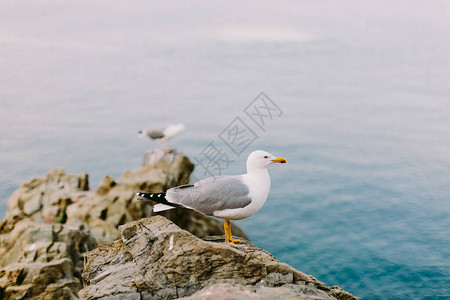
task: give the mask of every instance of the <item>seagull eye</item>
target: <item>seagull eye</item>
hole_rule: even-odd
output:
[[[264,156],[265,159],[269,158],[267,157],[269,156]]]

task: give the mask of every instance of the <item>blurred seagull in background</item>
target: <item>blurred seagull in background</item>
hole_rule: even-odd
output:
[[[269,193],[271,181],[267,168],[271,163],[286,163],[286,159],[280,157],[276,157],[266,151],[258,150],[253,152],[248,156],[247,163],[247,173],[242,175],[229,176],[219,176],[207,178],[192,184],[184,185],[168,189],[165,193],[136,193],[137,196],[156,201],[159,203],[154,206],[153,211],[158,212],[179,207],[194,210],[209,216],[212,216],[224,219],[225,242],[229,244],[233,244],[240,241],[231,237],[231,231],[230,220],[240,220],[249,217],[258,211],[264,204]]]
[[[165,143],[170,139],[174,137],[179,134],[185,130],[184,124],[170,124],[166,126],[159,126],[147,129],[140,130],[137,135],[142,138],[146,136],[157,142],[161,144],[165,152],[169,152],[169,148],[166,148]]]

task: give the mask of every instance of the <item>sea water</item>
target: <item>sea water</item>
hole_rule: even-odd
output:
[[[233,3],[161,4],[150,2],[70,2],[44,1],[39,4],[5,1],[0,12],[1,44],[0,101],[0,215],[4,217],[8,197],[21,183],[46,174],[51,168],[62,167],[69,173],[89,172],[92,189],[105,174],[118,179],[125,170],[139,169],[144,152],[158,144],[136,137],[139,129],[165,122],[184,123],[187,130],[168,144],[195,160],[213,145],[230,159],[221,174],[245,173],[245,158],[252,150],[263,149],[287,159],[288,164],[269,166],[272,181],[271,192],[264,207],[254,216],[236,223],[246,231],[256,245],[269,251],[278,259],[316,277],[328,285],[336,285],[366,299],[443,299],[449,297],[450,273],[450,151],[450,72],[449,5],[442,2],[421,3],[377,1],[360,4],[349,1],[265,3]],[[253,135],[253,139],[235,152],[224,134],[239,120]],[[248,114],[262,91],[279,110],[259,110],[265,114],[263,127],[258,116]],[[193,177],[200,179],[209,175],[198,163]]]

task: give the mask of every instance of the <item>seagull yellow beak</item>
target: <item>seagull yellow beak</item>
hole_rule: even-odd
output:
[[[276,158],[272,160],[272,162],[279,163],[285,163],[287,162],[285,158],[280,157],[276,157]]]

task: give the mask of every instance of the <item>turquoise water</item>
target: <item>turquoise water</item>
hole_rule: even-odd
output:
[[[126,3],[54,2],[19,4],[7,0],[0,11],[0,129],[0,216],[5,215],[7,198],[23,182],[45,174],[53,167],[63,167],[70,173],[88,172],[94,188],[105,174],[118,178],[125,170],[139,168],[144,151],[157,145],[137,138],[137,130],[166,121],[183,122],[188,130],[170,143],[194,159],[212,142],[233,160],[223,174],[244,173],[245,157],[251,150],[264,149],[289,161],[286,165],[270,165],[272,186],[268,201],[259,213],[237,223],[247,231],[255,244],[271,252],[276,257],[330,285],[337,285],[365,299],[442,299],[450,297],[450,204],[450,89],[448,84],[450,75],[449,5],[444,3],[383,2],[358,4],[351,2],[289,3],[260,5],[256,3],[214,5],[208,2],[200,2],[197,7],[143,2]],[[258,136],[239,156],[231,151],[219,136],[237,116]],[[268,119],[262,131],[243,111],[262,90],[283,110],[281,115]],[[198,167],[193,175],[202,179],[205,173]]]

